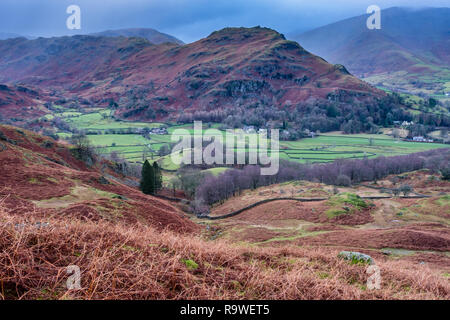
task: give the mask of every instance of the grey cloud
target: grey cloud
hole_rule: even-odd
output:
[[[171,34],[186,42],[194,41],[209,34],[213,31],[229,26],[252,26],[259,25],[273,28],[283,33],[287,33],[295,31],[303,31],[342,19],[356,15],[364,14],[367,7],[375,2],[382,8],[387,8],[393,6],[423,6],[424,1],[414,0],[343,0],[339,1],[323,0],[310,1],[298,0],[143,0],[2,0],[0,4],[0,32],[16,33],[25,35],[40,36],[58,36],[67,34],[96,32],[108,29],[114,29],[136,27],[147,27]],[[66,9],[71,4],[80,5],[82,12],[82,31],[68,31],[65,24],[67,18]],[[426,6],[447,6],[448,0],[435,0],[426,2]]]

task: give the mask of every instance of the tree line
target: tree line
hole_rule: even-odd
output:
[[[443,179],[448,174],[450,165],[450,149],[440,149],[430,151],[391,157],[380,157],[373,159],[363,159],[353,160],[345,159],[323,164],[302,164],[281,160],[279,172],[272,176],[264,176],[260,174],[260,167],[253,165],[246,166],[242,170],[230,169],[217,176],[209,175],[204,176],[198,183],[194,196],[196,200],[197,213],[201,213],[205,207],[240,194],[244,190],[295,180],[305,180],[340,186],[349,185],[366,181],[376,181],[392,174],[398,174],[427,168],[434,172],[441,172]]]
[[[269,122],[275,128],[285,131],[281,138],[288,140],[296,140],[306,136],[305,132],[310,131],[319,132],[325,132],[341,130],[345,133],[350,134],[365,132],[372,133],[378,133],[380,128],[392,126],[395,121],[414,121],[418,126],[413,130],[421,130],[425,133],[432,131],[437,127],[450,127],[450,117],[445,114],[422,113],[415,115],[409,112],[405,107],[406,103],[402,97],[395,93],[386,95],[385,97],[363,100],[337,92],[329,95],[327,99],[312,98],[294,105],[287,103],[283,108],[279,108],[269,101],[262,101],[249,105],[236,105],[220,110],[206,110],[186,111],[179,115],[176,120],[180,123],[191,123],[195,120],[210,122],[222,123],[225,128],[241,128],[246,125],[258,128],[265,128]]]

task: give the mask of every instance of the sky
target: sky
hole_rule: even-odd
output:
[[[207,36],[212,32],[227,27],[252,27],[258,25],[271,28],[285,34],[301,32],[354,16],[365,14],[367,7],[374,4],[383,9],[395,6],[419,8],[423,7],[425,2],[427,7],[448,7],[449,0],[292,0],[0,0],[0,33],[12,33],[28,36],[42,36],[46,37],[79,34],[84,34],[112,29],[131,28],[152,28],[172,35],[187,43],[192,42]],[[66,26],[66,21],[69,16],[65,11],[69,5],[78,5],[81,10],[81,30],[69,30]]]

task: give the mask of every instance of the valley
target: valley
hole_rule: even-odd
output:
[[[368,29],[365,14],[311,29],[320,20],[277,24],[281,30],[306,30],[285,35],[270,27],[255,26],[242,17],[231,23],[204,15],[197,8],[175,23],[164,22],[163,33],[147,25],[138,27],[139,18],[124,29],[113,28],[126,23],[126,9],[135,0],[129,0],[116,20],[102,30],[91,25],[88,29],[27,38],[0,31],[0,76],[0,300],[442,300],[450,300],[450,102],[447,92],[450,88],[448,8],[383,8],[381,29]],[[212,315],[214,310],[187,304],[183,313]],[[172,21],[185,5],[170,9]],[[216,10],[232,16],[235,12],[226,6]],[[217,27],[203,30],[204,20]],[[190,42],[181,41],[192,37],[191,33],[202,34]],[[17,34],[28,34],[28,30],[17,30]]]
[[[193,131],[193,125],[161,122],[120,121],[113,117],[113,111],[101,108],[88,110],[66,109],[62,107],[56,107],[58,111],[39,119],[44,122],[58,118],[80,131],[85,132],[93,147],[97,149],[99,154],[109,156],[112,152],[131,162],[142,163],[144,158],[150,158],[159,162],[163,169],[172,171],[178,168],[170,160],[170,155],[160,155],[160,148],[164,146],[169,150],[173,144],[171,140],[171,135],[175,129],[181,128]],[[399,155],[447,147],[443,144],[403,141],[382,133],[381,129],[379,134],[344,134],[340,132],[333,132],[321,133],[316,136],[293,141],[280,141],[280,158],[286,160],[302,163],[323,162],[333,161],[337,159],[349,159],[370,158],[381,156]],[[68,131],[60,131],[56,128],[55,134],[64,140],[70,139],[72,133]],[[156,128],[167,128],[166,132],[155,134],[145,134],[144,129],[149,131]],[[207,123],[204,129],[212,128],[219,129],[225,127],[219,123]]]
[[[345,187],[299,180],[250,189],[212,206],[210,216],[219,216],[262,200],[274,198],[321,198],[326,200],[303,202],[291,200],[278,200],[252,208],[230,218],[213,220],[195,216],[186,209],[187,197],[181,203],[142,193],[124,184],[129,177],[116,173],[114,161],[102,160],[89,167],[73,157],[69,147],[31,132],[8,126],[0,126],[0,159],[3,170],[0,193],[0,242],[4,249],[0,255],[0,273],[3,283],[0,297],[8,299],[188,299],[196,298],[267,299],[447,299],[450,289],[448,285],[450,241],[448,236],[450,205],[448,197],[450,185],[438,173],[425,169]],[[381,269],[382,285],[380,290],[367,290],[365,264],[347,262],[337,256],[343,250],[359,251],[369,255]],[[68,263],[79,265],[83,271],[82,290],[67,290],[64,286],[65,278],[59,276]],[[408,198],[390,193],[399,183],[412,186]],[[95,288],[89,289],[89,283],[96,283]]]

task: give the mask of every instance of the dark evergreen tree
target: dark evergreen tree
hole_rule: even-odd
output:
[[[154,184],[155,192],[156,192],[162,189],[162,175],[161,170],[156,161],[153,163],[154,177]]]
[[[141,191],[145,194],[154,194],[155,192],[155,174],[154,169],[147,160],[146,160],[143,165],[142,170],[142,174],[141,178],[140,187]]]
[[[438,101],[437,100],[433,98],[429,98],[428,103],[428,104],[430,108],[434,108],[438,103]]]

